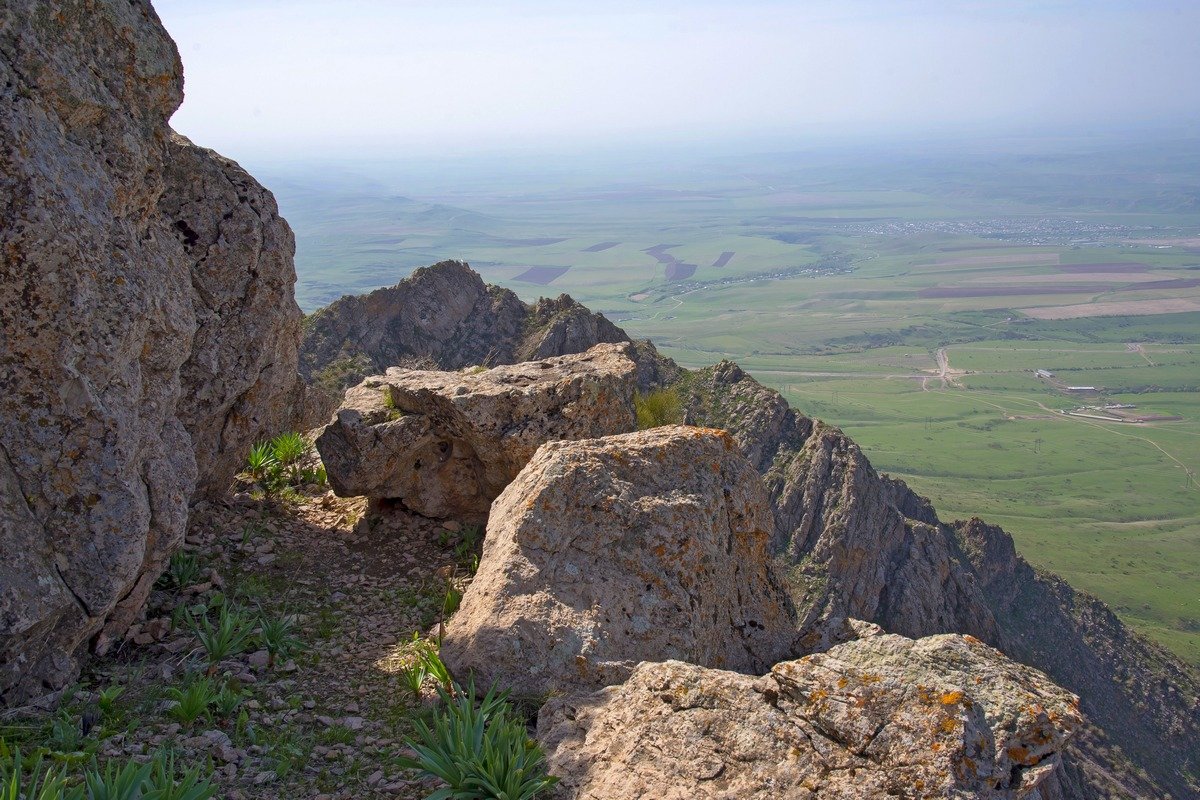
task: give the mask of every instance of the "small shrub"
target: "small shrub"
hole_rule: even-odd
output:
[[[509,800],[530,800],[554,785],[558,779],[547,774],[544,756],[538,744],[529,738],[523,721],[516,718],[506,700],[506,693],[497,693],[494,685],[480,702],[476,704],[474,686],[471,682],[466,690],[438,688],[443,707],[428,726],[420,719],[415,723],[417,738],[406,743],[417,755],[416,759],[402,758],[400,766],[420,770],[445,782],[447,787],[434,793],[430,798],[505,798]]]
[[[634,400],[638,430],[644,430],[671,424],[681,424],[684,419],[684,407],[677,388],[671,387],[653,390],[645,394],[639,392],[635,393]]]

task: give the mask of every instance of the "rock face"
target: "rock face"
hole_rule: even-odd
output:
[[[971,637],[945,635],[916,640],[884,634],[838,646],[829,652],[778,664],[762,679],[673,661],[640,664],[627,683],[591,694],[549,700],[538,717],[538,736],[547,751],[550,771],[561,778],[556,796],[584,800],[621,800],[625,798],[774,800],[781,798],[1039,798],[1039,786],[1055,772],[1064,743],[1081,722],[1077,699],[1034,670],[1016,664]]]
[[[350,390],[335,417],[316,439],[331,485],[339,495],[399,500],[409,509],[429,518],[483,520],[496,496],[517,476],[541,444],[549,441],[584,439],[631,431],[635,426],[633,400],[636,366],[629,356],[631,345],[598,345],[585,353],[499,367],[483,371],[443,372],[390,369]]]
[[[768,560],[770,517],[760,479],[725,432],[680,426],[667,427],[600,439],[547,443],[493,505],[480,568],[444,638],[442,656],[460,678],[473,671],[480,686],[496,681],[523,696],[618,683],[642,660],[682,659],[699,665],[756,673],[795,653],[794,611]]]
[[[773,549],[791,564],[789,579],[812,649],[837,641],[845,616],[870,620],[893,632],[916,637],[946,632],[969,633],[1002,650],[1009,657],[1044,670],[1059,684],[1081,695],[1085,715],[1108,734],[1107,742],[1093,731],[1071,746],[1076,784],[1062,789],[1066,797],[1104,796],[1115,780],[1117,795],[1190,797],[1200,790],[1200,684],[1193,673],[1177,659],[1130,632],[1101,602],[1074,590],[1055,576],[1037,572],[1016,553],[1011,537],[998,528],[975,522],[942,524],[930,504],[899,481],[877,474],[856,444],[838,430],[797,413],[774,391],[762,386],[729,361],[689,374],[680,385],[688,409],[687,422],[727,428],[765,478],[775,515]],[[1153,778],[1149,781],[1121,762],[1126,755]]]
[[[251,438],[290,413],[289,403],[302,398],[294,377],[299,313],[292,299],[292,237],[269,194],[232,163],[172,135],[166,122],[182,99],[182,74],[177,52],[148,2],[107,0],[70,6],[26,0],[11,0],[0,9],[0,195],[6,199],[0,215],[0,465],[0,587],[0,703],[14,703],[72,680],[79,656],[90,644],[100,650],[133,619],[171,551],[181,542],[191,496],[223,487]]]
[[[336,394],[367,376],[397,365],[415,363],[446,371],[475,365],[494,366],[586,351],[596,344],[632,341],[623,330],[565,295],[526,306],[512,291],[487,284],[463,262],[447,261],[419,269],[398,284],[360,296],[347,296],[314,313],[306,322],[300,357],[300,371],[307,380]],[[664,377],[659,371],[673,368],[647,345],[636,348],[640,384],[643,389]]]

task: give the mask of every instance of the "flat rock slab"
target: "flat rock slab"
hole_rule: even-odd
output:
[[[726,432],[685,426],[667,426],[641,432],[584,441],[548,443],[492,506],[481,564],[443,641],[442,657],[462,681],[473,672],[480,687],[496,682],[519,696],[535,696],[623,682],[640,661],[678,659],[704,665],[760,674],[782,659],[795,656],[796,624],[788,593],[772,569],[767,550],[772,522],[764,488],[757,473]]]
[[[884,634],[841,645],[828,652],[778,664],[768,675],[758,678],[673,661],[640,664],[627,683],[587,694],[550,700],[539,713],[538,737],[547,752],[550,772],[561,778],[554,796],[584,800],[619,800],[654,797],[664,800],[775,800],[779,798],[1038,798],[1038,786],[1057,769],[1065,742],[1082,723],[1077,698],[1037,671],[1011,661],[970,636],[942,635],[916,640]]]
[[[539,446],[548,441],[590,438],[629,431],[635,427],[633,400],[637,370],[630,344],[600,344],[583,353],[493,368],[451,372],[390,369],[383,375],[369,378],[348,392],[342,406],[315,442],[337,495],[399,500],[412,511],[431,518],[480,520],[486,516],[492,502],[531,459]]]

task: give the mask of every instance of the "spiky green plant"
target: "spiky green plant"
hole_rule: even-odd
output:
[[[195,584],[201,575],[201,569],[199,561],[196,555],[182,551],[178,551],[171,556],[167,573],[172,586],[177,592]]]
[[[539,746],[529,738],[524,723],[515,717],[506,701],[506,693],[498,693],[494,685],[477,705],[474,686],[471,682],[465,691],[457,689],[452,693],[441,687],[437,690],[443,706],[430,725],[418,720],[415,725],[417,737],[405,743],[417,754],[415,759],[401,758],[401,766],[420,770],[445,782],[447,786],[430,795],[426,800],[530,800],[553,786],[558,779],[547,774],[544,756]]]
[[[223,604],[215,625],[204,613],[197,618],[188,613],[189,625],[200,641],[205,650],[208,661],[208,677],[215,675],[219,663],[226,658],[241,653],[245,648],[253,629],[252,625],[241,613],[229,604]]]
[[[76,720],[66,708],[60,708],[51,723],[51,729],[48,743],[53,750],[62,753],[71,753],[79,751],[84,738],[81,728],[80,722]]]
[[[308,445],[300,434],[295,432],[288,432],[277,435],[270,442],[272,453],[282,469],[289,471],[290,477],[294,482],[298,477],[299,469],[299,462],[308,449]]]
[[[302,643],[294,634],[295,625],[294,619],[285,614],[272,618],[260,618],[260,630],[259,637],[262,644],[268,651],[268,667],[273,667],[277,660],[287,658],[291,653],[302,649]]]
[[[152,770],[144,785],[145,791],[141,800],[207,800],[216,793],[216,789],[203,774],[200,766],[193,766],[176,779],[176,768],[173,754],[166,756],[159,756],[151,762]]]
[[[275,454],[271,442],[260,442],[252,446],[247,462],[247,472],[252,480],[266,487],[270,482],[272,475],[279,467],[279,461]]]
[[[426,640],[421,640],[418,649],[418,658],[426,673],[436,681],[447,691],[453,691],[453,679],[447,666],[441,658],[437,647],[432,643]]]
[[[212,705],[216,710],[218,716],[223,720],[229,720],[238,712],[244,700],[242,693],[234,686],[227,684],[212,698]]]
[[[216,695],[210,678],[205,677],[194,680],[184,688],[172,687],[168,688],[166,693],[168,698],[175,702],[168,711],[171,717],[182,724],[189,725],[202,718],[207,719],[210,713],[210,708],[216,699]]]
[[[118,768],[116,762],[110,761],[102,772],[97,769],[88,770],[84,775],[84,787],[87,800],[144,800],[144,789],[154,767],[154,763],[139,764],[130,760]]]
[[[639,392],[635,393],[634,400],[638,430],[644,430],[665,425],[682,423],[684,419],[684,407],[678,391],[674,386],[669,388],[657,389],[644,394]]]
[[[38,755],[30,762],[25,762],[19,749],[15,749],[10,753],[0,753],[0,799],[1,800],[83,800],[83,787],[68,790],[65,771],[50,764],[44,765],[42,756]]]
[[[427,670],[422,660],[418,657],[408,664],[401,668],[401,677],[408,689],[412,692],[414,699],[419,699],[424,682],[427,675]]]
[[[115,708],[116,702],[125,691],[125,687],[118,684],[113,684],[100,691],[97,699],[98,705],[102,713],[106,716],[111,715]]]

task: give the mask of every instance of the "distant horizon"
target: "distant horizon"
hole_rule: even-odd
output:
[[[284,4],[274,0],[161,0],[155,5],[180,49],[185,75],[185,101],[171,122],[180,133],[233,157],[252,159],[487,157],[641,150],[813,147],[885,140],[996,138],[1138,130],[1200,135],[1200,51],[1191,39],[1200,25],[1200,6],[1190,3],[1064,0],[1050,3],[960,3],[920,0],[902,5],[872,0],[794,4],[773,0],[730,2],[668,0],[651,8],[620,1],[599,8],[567,0],[526,0],[501,10],[480,2],[349,2],[335,6],[307,0]]]

